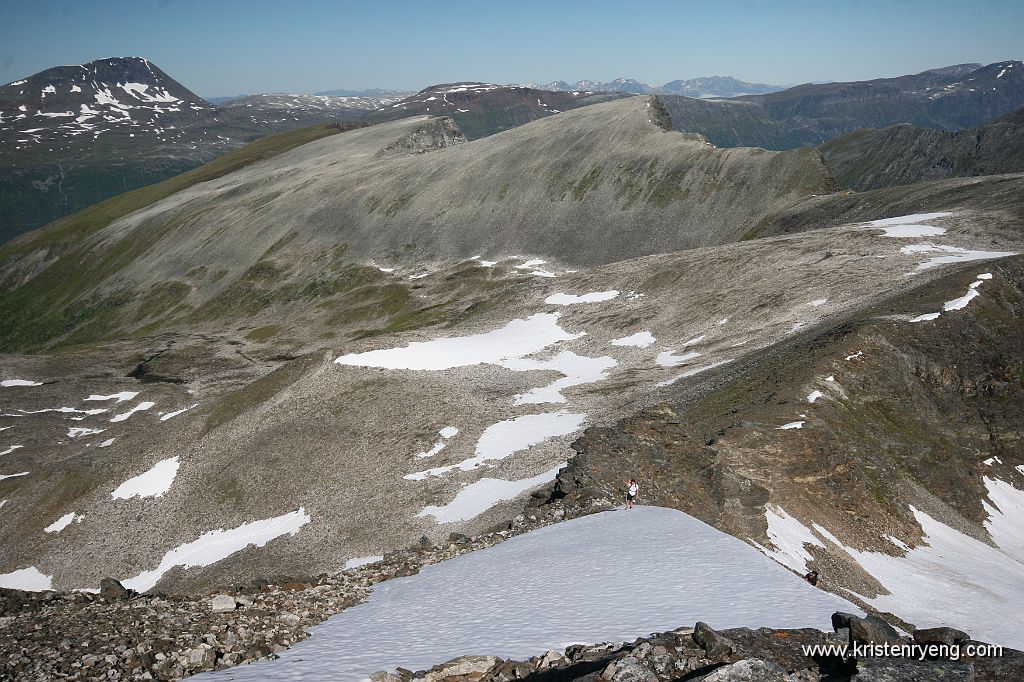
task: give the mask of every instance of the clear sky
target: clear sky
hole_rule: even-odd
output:
[[[533,1],[295,0],[0,0],[0,82],[8,82],[56,65],[81,63],[108,56],[145,56],[202,97],[261,92],[308,92],[339,88],[359,89],[370,87],[417,89],[433,83],[467,80],[499,82],[632,78],[656,85],[679,78],[718,75],[774,84],[861,79],[898,75],[966,61],[986,63],[1024,57],[1024,0],[736,0],[607,2],[602,0]]]

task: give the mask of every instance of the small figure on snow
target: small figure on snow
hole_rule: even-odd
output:
[[[818,571],[812,570],[805,574],[804,579],[813,586],[816,586],[818,582]]]
[[[627,510],[632,508],[639,490],[639,486],[634,478],[630,478],[627,484],[626,505]]]

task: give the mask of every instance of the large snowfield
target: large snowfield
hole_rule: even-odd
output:
[[[704,621],[715,627],[813,627],[830,630],[830,615],[837,610],[863,613],[851,603],[814,587],[743,542],[674,509],[641,506],[629,511],[618,509],[553,525],[424,569],[419,574],[378,584],[367,602],[346,610],[311,630],[311,637],[271,660],[206,675],[243,680],[362,680],[377,671],[396,668],[425,669],[460,655],[487,654],[508,658],[523,658],[582,642],[623,641]]]

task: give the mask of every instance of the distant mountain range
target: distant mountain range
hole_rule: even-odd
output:
[[[378,97],[382,98],[389,97],[402,97],[413,94],[410,90],[402,90],[374,88],[359,90],[339,89],[322,91],[313,93],[314,95],[319,96],[346,97]]]
[[[780,91],[790,87],[786,85],[773,85],[745,82],[729,76],[711,76],[682,80],[674,80],[659,86],[652,86],[633,79],[620,78],[607,82],[583,80],[570,83],[560,80],[545,84],[525,83],[516,85],[544,90],[559,91],[590,91],[617,92],[637,94],[670,94],[698,98],[731,97],[753,94],[762,94]]]
[[[0,243],[108,198],[180,174],[265,135],[323,123],[380,122],[411,116],[450,116],[468,139],[476,139],[585,105],[633,95],[657,93],[677,131],[698,133],[718,147],[752,146],[780,150],[822,143],[863,128],[884,128],[906,122],[918,128],[957,131],[979,126],[1024,107],[1024,69],[1019,62],[953,65],[906,76],[847,83],[806,84],[783,90],[778,86],[748,83],[725,76],[672,81],[656,88],[631,79],[597,82],[503,85],[469,82],[435,85],[409,95],[391,90],[332,90],[329,95],[258,94],[226,98],[216,104],[202,98],[142,57],[127,57],[54,68],[0,87],[0,141],[6,156],[0,176]],[[1005,167],[984,153],[964,162],[964,168]],[[925,170],[908,170],[910,177]]]
[[[6,159],[0,174],[0,243],[107,198],[181,173],[265,135],[319,123],[354,120],[399,98],[393,97],[318,97],[298,95],[255,95],[216,105],[200,97],[143,57],[101,59],[84,65],[55,67],[0,87],[0,142]]]
[[[865,81],[799,85],[781,92],[741,96],[731,99],[703,100],[667,95],[658,95],[669,111],[676,130],[701,134],[718,147],[753,146],[779,150],[823,143],[862,128],[884,128],[903,123],[919,127],[955,131],[978,126],[1024,107],[1024,65],[1019,61],[1004,61],[983,66],[963,64],[925,71],[918,74]]]

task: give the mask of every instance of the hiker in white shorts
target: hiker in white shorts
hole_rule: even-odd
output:
[[[626,505],[627,510],[632,508],[640,487],[634,479],[630,478],[627,484]]]

